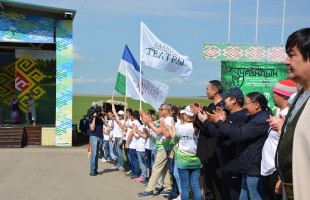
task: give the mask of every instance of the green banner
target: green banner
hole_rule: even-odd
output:
[[[243,62],[225,61],[221,61],[221,81],[225,89],[227,90],[232,87],[238,87],[244,92],[244,96],[251,92],[259,92],[265,95],[269,103],[269,107],[273,109],[274,114],[276,109],[272,97],[272,89],[275,84],[280,80],[287,79],[287,66],[281,63],[254,62]]]

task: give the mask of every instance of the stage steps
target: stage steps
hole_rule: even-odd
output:
[[[29,126],[24,128],[25,132],[25,141],[26,145],[41,145],[41,139],[42,127],[31,127]]]
[[[0,148],[21,148],[23,145],[23,138],[24,128],[20,127],[22,128],[0,128]]]

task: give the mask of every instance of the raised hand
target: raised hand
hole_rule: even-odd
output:
[[[199,118],[200,122],[204,123],[203,122],[208,119],[208,116],[206,112],[204,111],[200,111],[202,112],[198,112],[198,120]]]
[[[216,110],[214,111],[217,115],[218,113],[219,119],[220,120],[225,121],[227,116],[226,117],[226,112],[222,109],[224,108],[218,107],[216,107]]]
[[[194,103],[190,105],[190,108],[194,115],[195,114],[196,114],[200,112],[201,110],[202,112],[202,105],[198,103]]]

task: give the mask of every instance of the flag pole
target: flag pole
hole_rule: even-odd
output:
[[[112,100],[114,103],[114,98],[115,90],[114,88],[112,95]]]
[[[142,68],[141,55],[141,51],[142,35],[142,23],[143,23],[141,20],[140,27],[140,48],[139,53],[140,51],[140,57],[139,55],[140,59],[140,63],[139,61],[140,66],[139,79],[140,79],[139,82],[139,92],[140,106],[140,110],[142,110],[142,102],[141,98],[142,82]]]
[[[126,118],[127,102],[127,97],[125,94],[125,102],[124,111],[125,115],[124,113],[124,118],[125,124],[127,119]]]

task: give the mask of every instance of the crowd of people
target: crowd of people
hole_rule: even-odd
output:
[[[128,107],[125,111],[116,111],[112,104],[112,111],[107,111],[107,121],[100,113],[94,112],[93,118],[89,121],[91,150],[90,169],[90,175],[95,177],[98,173],[98,155],[103,141],[104,157],[99,161],[104,162],[115,160],[114,170],[126,171],[126,175],[146,186],[145,190],[137,194],[141,197],[163,195],[168,199],[195,200],[207,199],[240,200],[279,199],[309,199],[310,193],[305,186],[309,181],[309,137],[307,133],[310,121],[307,113],[310,108],[308,100],[310,93],[310,29],[306,28],[295,32],[289,36],[286,46],[287,58],[284,63],[288,66],[288,79],[277,82],[272,89],[274,103],[278,109],[274,115],[268,105],[268,101],[262,93],[255,91],[246,94],[237,87],[224,88],[219,80],[212,80],[208,82],[206,89],[207,98],[213,102],[207,107],[195,102],[189,105],[180,106],[169,104],[161,104],[158,116],[154,110],[141,111],[134,111]]]

